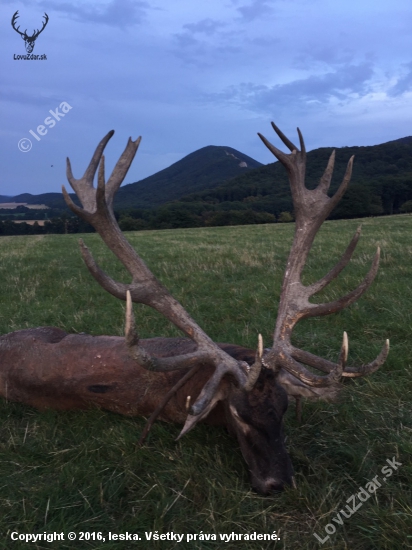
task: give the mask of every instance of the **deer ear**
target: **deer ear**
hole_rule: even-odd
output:
[[[213,397],[212,399],[205,409],[198,415],[188,415],[183,428],[178,436],[175,441],[177,441],[196,426],[198,422],[199,422],[208,416],[210,412],[214,409],[218,402],[227,398],[227,391],[222,387]]]

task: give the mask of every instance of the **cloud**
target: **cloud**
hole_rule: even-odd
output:
[[[247,21],[251,21],[256,19],[265,17],[273,14],[273,7],[267,4],[274,3],[269,0],[253,0],[251,4],[242,6],[236,9],[241,15],[243,19]]]
[[[356,58],[354,49],[347,47],[343,47],[338,44],[333,45],[330,43],[326,45],[320,44],[310,44],[293,59],[293,66],[298,69],[305,70],[318,68],[324,66],[348,64]]]
[[[32,87],[29,89],[21,87],[16,86],[7,88],[5,87],[0,88],[0,102],[19,104],[25,107],[35,106],[50,109],[54,104],[58,104],[62,101],[61,97],[56,90],[50,91],[44,91],[41,87],[37,86]]]
[[[86,8],[84,3],[55,2],[45,1],[39,2],[39,6],[43,8],[64,13],[76,21],[89,22],[123,28],[140,24],[144,21],[147,11],[150,7],[148,3],[142,0],[112,0],[105,4],[100,3],[90,4]]]
[[[187,64],[196,66],[202,68],[213,65],[207,54],[208,46],[206,42],[201,41],[194,37],[192,33],[185,31],[174,35],[176,46],[173,51],[176,56]]]
[[[225,23],[208,18],[200,21],[196,23],[183,25],[183,28],[187,29],[193,33],[202,33],[210,36],[216,33],[218,29],[225,26]]]
[[[229,60],[241,51],[241,47],[237,45],[238,35],[231,31],[219,31],[220,28],[226,26],[225,24],[209,19],[192,24],[185,24],[182,28],[189,29],[173,35],[175,44],[172,52],[180,59],[186,63],[201,68],[216,68]]]
[[[355,65],[345,65],[333,72],[329,72],[322,75],[312,75],[307,78],[297,80],[284,84],[278,84],[273,86],[261,85],[250,83],[242,83],[237,86],[231,86],[216,94],[211,94],[207,97],[213,101],[219,100],[237,104],[256,111],[266,111],[280,105],[301,104],[325,104],[334,99],[344,102],[348,102],[355,97],[367,95],[372,90],[369,82],[374,74],[373,66],[369,61]]]
[[[403,65],[407,70],[403,76],[398,79],[397,83],[388,90],[388,96],[392,97],[396,97],[401,95],[406,92],[412,90],[412,62]]]

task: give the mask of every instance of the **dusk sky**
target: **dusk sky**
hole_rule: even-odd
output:
[[[27,1],[2,0],[1,5],[1,175],[0,194],[60,192],[65,179],[65,157],[70,156],[75,177],[82,175],[99,140],[111,129],[117,131],[106,149],[108,173],[130,137],[143,137],[138,153],[124,183],[137,181],[167,167],[195,150],[208,145],[231,146],[265,164],[275,160],[256,135],[259,131],[278,146],[279,142],[270,125],[271,119],[296,143],[296,126],[302,130],[308,150],[323,146],[375,145],[412,134],[412,6],[410,0],[293,0],[167,0],[110,0],[105,2]],[[30,34],[41,27],[45,11],[50,20],[36,41],[33,54],[47,56],[47,60],[15,60],[13,56],[26,55],[24,40],[11,26],[12,15],[19,10],[16,26]],[[31,133],[64,102],[71,107],[38,141]]]

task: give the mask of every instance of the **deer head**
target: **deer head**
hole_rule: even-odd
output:
[[[299,129],[300,151],[273,125],[276,132],[291,151],[289,155],[281,152],[260,135],[264,142],[286,168],[289,176],[296,217],[295,236],[286,269],[272,348],[264,350],[260,336],[255,358],[247,362],[228,355],[199,327],[182,306],[155,277],[126,239],[118,226],[113,211],[113,200],[132,162],[140,143],[140,137],[135,141],[130,140],[106,183],[103,151],[114,132],[109,132],[98,145],[82,178],[75,180],[67,158],[67,179],[80,200],[82,207],[76,206],[63,186],[64,197],[71,210],[94,227],[108,247],[129,271],[133,281],[128,284],[115,281],[97,265],[87,247],[80,240],[80,247],[83,258],[91,274],[104,289],[121,300],[127,300],[125,338],[131,355],[138,365],[152,371],[186,370],[180,382],[169,391],[149,422],[149,426],[172,394],[191,376],[199,376],[201,370],[213,368],[212,373],[189,410],[180,438],[210,413],[218,403],[223,404],[229,427],[235,432],[251,473],[252,483],[256,490],[265,494],[292,483],[292,465],[284,444],[282,419],[287,407],[287,394],[297,397],[330,398],[336,394],[342,377],[361,376],[373,372],[385,361],[389,347],[388,341],[375,361],[359,368],[346,367],[348,349],[346,333],[336,364],[294,347],[290,339],[293,328],[300,319],[315,315],[325,315],[339,310],[355,301],[371,284],[378,268],[379,250],[376,255],[370,271],[357,289],[336,301],[324,304],[311,304],[308,298],[324,287],[337,276],[350,259],[360,234],[359,229],[339,263],[322,279],[308,286],[301,284],[301,273],[316,233],[323,222],[342,196],[350,178],[352,163],[351,159],[343,182],[336,194],[331,198],[326,195],[333,169],[333,155],[317,188],[312,191],[305,188],[305,147]],[[131,302],[144,303],[160,312],[194,342],[194,351],[170,357],[154,357],[142,346],[136,329]],[[314,374],[303,365],[314,367],[326,375]],[[98,168],[97,189],[92,185]]]
[[[17,33],[21,35],[25,43],[26,52],[29,54],[32,53],[35,45],[35,42],[41,32],[43,31],[47,24],[49,19],[48,15],[45,12],[44,16],[44,21],[41,29],[34,30],[32,35],[30,36],[27,35],[27,29],[22,33],[19,29],[20,27],[15,26],[17,20],[19,16],[17,10],[13,16],[11,22],[13,28]]]

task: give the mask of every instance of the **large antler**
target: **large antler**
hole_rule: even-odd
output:
[[[67,161],[67,179],[82,203],[82,208],[75,205],[63,185],[62,191],[67,204],[72,211],[95,228],[104,242],[123,264],[132,276],[132,282],[128,284],[116,282],[97,265],[88,249],[81,239],[79,242],[83,258],[91,274],[104,289],[119,299],[125,300],[130,291],[131,301],[145,304],[157,310],[197,344],[197,351],[184,355],[165,358],[153,358],[139,344],[139,338],[136,331],[130,302],[127,307],[126,326],[126,340],[133,357],[145,368],[152,370],[165,371],[190,367],[203,363],[215,365],[215,372],[203,389],[190,411],[192,415],[200,415],[211,401],[222,377],[226,374],[232,374],[241,388],[248,383],[248,367],[246,363],[235,360],[218,347],[190,316],[182,306],[155,277],[124,236],[118,225],[113,212],[113,200],[133,160],[140,143],[140,137],[134,142],[130,138],[107,183],[105,182],[103,150],[115,131],[111,131],[100,141],[82,178],[77,180],[73,177],[69,158]],[[93,187],[93,180],[99,166],[97,189]]]
[[[342,376],[353,377],[366,375],[378,369],[386,359],[389,349],[388,339],[378,357],[372,362],[359,368],[346,368],[348,348],[346,335],[344,338],[338,363],[332,362],[295,347],[291,343],[291,334],[296,323],[302,319],[315,316],[326,315],[339,311],[356,301],[369,287],[373,281],[378,269],[380,252],[378,248],[369,272],[356,289],[338,299],[328,303],[314,304],[309,302],[309,298],[322,289],[337,277],[350,260],[360,236],[360,227],[356,232],[349,245],[339,261],[323,278],[308,286],[302,285],[301,274],[316,234],[322,224],[342,197],[350,180],[354,156],[350,158],[343,180],[335,194],[331,198],[327,194],[331,180],[336,152],[332,152],[325,171],[317,187],[311,191],[305,187],[306,151],[302,135],[298,127],[300,150],[272,123],[273,129],[292,153],[286,154],[275,147],[262,135],[258,134],[266,146],[285,167],[289,178],[296,220],[295,233],[285,272],[272,348],[265,353],[262,362],[266,366],[277,370],[282,367],[304,383],[311,387],[334,386]],[[329,374],[323,376],[314,374],[303,366],[304,364]]]

